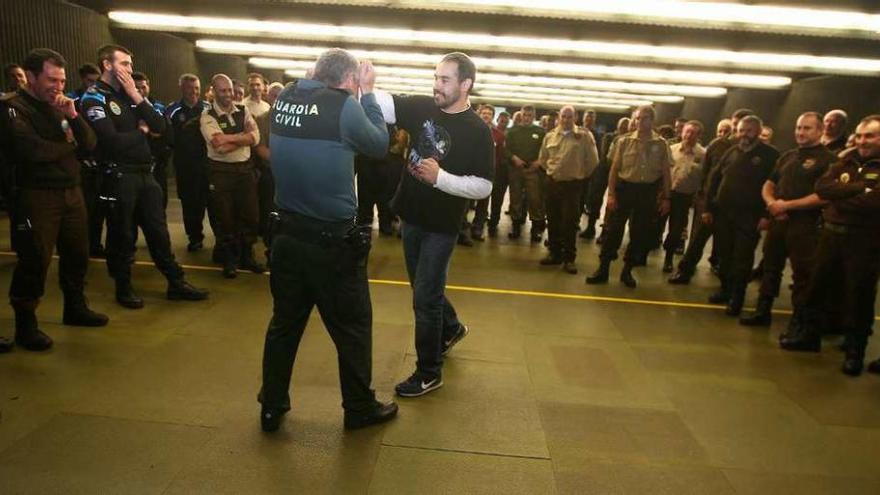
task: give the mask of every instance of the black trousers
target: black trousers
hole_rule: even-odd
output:
[[[880,274],[880,243],[876,233],[868,229],[848,229],[843,226],[843,231],[837,232],[830,230],[841,226],[827,225],[821,230],[815,253],[815,265],[805,299],[807,308],[816,314],[825,310],[830,291],[842,289],[840,321],[834,323],[841,326],[849,344],[864,350],[874,321],[874,302],[876,297],[878,278]]]
[[[102,244],[102,238],[104,231],[104,225],[106,218],[105,204],[99,198],[101,187],[102,177],[102,173],[97,164],[93,161],[82,161],[81,172],[81,184],[82,192],[88,217],[88,229],[89,245],[90,251],[96,251]]]
[[[400,180],[404,162],[402,157],[389,154],[385,158],[377,160],[358,156],[357,165],[358,207],[357,222],[361,224],[371,224],[374,217],[374,205],[378,211],[379,223],[390,226],[394,217],[390,207],[390,202],[393,197]]]
[[[260,399],[265,408],[288,410],[290,406],[289,390],[292,371],[298,348],[312,309],[316,306],[337,350],[343,409],[354,411],[366,410],[374,407],[375,396],[370,387],[372,364],[372,311],[366,270],[367,253],[357,252],[335,234],[320,242],[321,221],[312,220],[308,226],[317,232],[311,235],[291,235],[282,229],[273,236],[270,285],[273,297],[273,315],[266,334],[263,359],[263,380]],[[329,223],[324,232],[336,230]]]
[[[86,208],[81,190],[78,186],[64,189],[22,189],[13,203],[12,212],[12,246],[18,257],[9,291],[11,303],[16,309],[31,310],[35,309],[44,293],[47,273],[56,244],[59,252],[59,282],[66,301],[82,298],[89,255]]]
[[[214,212],[216,223],[215,235],[218,243],[224,248],[226,255],[235,256],[240,254],[239,249],[249,250],[256,241],[259,225],[259,203],[257,187],[257,171],[249,164],[225,164],[214,162],[211,166],[211,208]]]
[[[662,235],[668,224],[668,230],[667,235],[663,243],[663,247],[665,251],[674,251],[680,247],[684,241],[682,239],[684,231],[687,227],[690,208],[693,203],[693,194],[686,194],[672,191],[670,195],[670,212],[665,216],[661,216],[659,224],[658,237]]]
[[[760,238],[760,233],[757,228],[761,216],[720,211],[714,216],[715,234],[715,240],[717,244],[720,264],[720,276],[722,283],[722,289],[733,290],[744,290],[749,280],[754,262],[754,253]]]
[[[793,284],[791,300],[794,308],[802,308],[806,301],[806,295],[815,262],[815,253],[819,238],[818,219],[815,215],[792,212],[787,220],[772,220],[765,237],[763,245],[763,275],[759,295],[773,298],[778,297],[783,273],[787,259],[791,262]]]
[[[549,176],[546,183],[546,190],[549,248],[551,255],[565,262],[573,262],[576,257],[576,243],[580,217],[582,212],[581,205],[583,185],[583,180],[554,181]]]
[[[714,223],[709,225],[703,223],[701,219],[695,219],[695,227],[689,240],[685,253],[678,266],[679,271],[686,274],[691,275],[695,272],[697,266],[701,260],[706,246],[709,240],[713,238],[715,231],[715,227]],[[695,210],[695,216],[701,216],[696,209]],[[713,252],[716,248],[714,246],[717,242],[713,244]]]
[[[495,173],[492,192],[489,201],[489,210],[488,223],[490,226],[497,227],[500,221],[505,194],[507,193],[509,182],[509,165],[505,162],[503,162],[495,168]],[[477,203],[477,214],[480,214],[481,209],[480,202]],[[475,216],[475,225],[476,223],[476,214]],[[483,227],[481,222],[480,227]]]
[[[271,247],[271,238],[269,230],[269,222],[270,214],[277,210],[274,200],[275,186],[274,177],[270,167],[267,166],[259,170],[259,178],[257,187],[258,191],[259,213],[259,235],[263,240],[264,245],[268,248]]]
[[[601,162],[590,178],[584,180],[585,186],[583,193],[583,210],[588,216],[588,225],[595,227],[595,225],[599,218],[608,184],[608,177],[610,170],[610,165]]]
[[[168,156],[156,156],[154,158],[153,177],[159,185],[163,192],[163,207],[167,209],[168,199],[168,180],[167,176]]]
[[[609,263],[618,258],[618,252],[622,242],[627,223],[629,223],[630,241],[623,260],[628,264],[635,264],[643,258],[649,251],[654,232],[652,228],[657,209],[657,193],[660,182],[643,184],[620,181],[616,189],[617,209],[611,213],[605,228],[606,238],[601,250],[599,258],[604,263]]]
[[[169,281],[180,280],[183,276],[183,271],[172,253],[161,188],[149,170],[138,172],[119,172],[105,175],[102,190],[103,196],[114,199],[107,202],[108,221],[107,264],[110,275],[118,282],[130,283],[131,275],[131,266],[134,260],[135,242],[134,233],[137,226],[143,231],[150,254],[157,268]]]
[[[212,211],[209,207],[210,195],[210,184],[209,173],[205,158],[191,159],[181,156],[175,156],[174,161],[178,196],[181,201],[181,205],[185,232],[190,242],[202,242],[204,238],[204,219],[207,212],[211,226],[215,225]]]

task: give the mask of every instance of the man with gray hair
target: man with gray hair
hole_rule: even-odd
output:
[[[841,109],[835,109],[826,113],[823,118],[824,131],[820,142],[833,153],[837,154],[844,150],[847,146],[847,136],[846,127],[848,119],[847,113]]]
[[[278,430],[283,415],[290,409],[289,389],[292,370],[298,347],[312,309],[317,306],[326,327],[337,348],[345,429],[355,429],[388,421],[397,415],[397,404],[378,402],[372,389],[372,313],[367,276],[367,266],[371,229],[356,228],[357,199],[355,192],[354,158],[357,153],[379,158],[384,157],[388,148],[388,135],[381,111],[373,94],[375,74],[369,61],[360,63],[344,49],[330,49],[317,59],[312,77],[285,88],[273,105],[270,116],[270,151],[278,211],[277,223],[272,227],[271,286],[274,303],[273,316],[266,334],[263,362],[263,382],[259,400],[262,404],[261,425],[265,432]],[[360,103],[353,95],[362,93]]]

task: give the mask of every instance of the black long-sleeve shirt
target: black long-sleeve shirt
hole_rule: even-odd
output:
[[[15,167],[16,186],[27,188],[66,188],[76,186],[80,181],[80,165],[77,159],[77,149],[90,150],[96,146],[96,135],[80,116],[74,119],[67,118],[60,111],[46,103],[35,98],[26,91],[20,89],[17,93],[6,95],[0,101],[0,139],[7,161]]]
[[[861,158],[857,150],[852,150],[829,169],[827,173],[816,182],[816,193],[822,199],[831,202],[823,211],[823,216],[826,222],[851,226],[872,228],[880,237],[880,199],[880,157]]]
[[[156,111],[146,98],[139,105],[134,105],[131,99],[125,94],[117,91],[102,81],[98,81],[95,86],[86,91],[81,100],[81,106],[88,122],[94,130],[98,141],[96,156],[99,162],[123,165],[144,165],[152,163],[152,155],[148,137],[139,128],[139,121],[144,121],[152,133],[164,134],[166,130],[166,119]]]

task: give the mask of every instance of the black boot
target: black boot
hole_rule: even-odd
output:
[[[628,264],[625,264],[622,271],[620,276],[620,280],[626,287],[631,288],[637,288],[637,281],[633,276],[631,272],[632,266]]]
[[[38,328],[38,325],[34,310],[15,309],[15,344],[18,346],[30,351],[45,351],[52,347],[53,343],[52,339]]]
[[[859,376],[862,372],[864,368],[864,363],[865,351],[867,340],[865,337],[860,338],[856,337],[851,337],[851,343],[846,350],[845,358],[842,367],[842,372],[847,375],[852,376]]]
[[[880,358],[869,363],[867,368],[868,372],[875,374],[880,374]]]
[[[609,275],[610,261],[600,260],[600,265],[594,273],[586,278],[585,282],[591,285],[608,283]]]
[[[208,290],[196,288],[187,282],[182,278],[179,279],[169,280],[168,287],[166,295],[168,300],[176,300],[199,301],[207,299],[209,294]]]
[[[496,238],[497,236],[497,229],[498,231],[497,225],[489,224],[488,227],[488,237],[492,238]]]
[[[116,301],[122,306],[129,309],[139,309],[144,307],[144,301],[134,291],[130,281],[126,281],[116,280]]]
[[[86,298],[81,292],[77,294],[65,294],[64,300],[63,321],[64,325],[91,327],[101,327],[107,325],[109,318],[105,315],[92,311],[88,306]]]
[[[789,337],[780,339],[780,347],[785,350],[791,351],[810,352],[819,352],[821,349],[821,342],[820,329],[818,325],[819,315],[815,310],[805,309],[801,313],[800,324],[797,333]]]
[[[723,288],[709,296],[708,301],[711,304],[728,304],[730,300],[731,296],[730,292]]]
[[[254,258],[252,246],[247,245],[243,245],[241,249],[242,254],[240,268],[248,270],[256,274],[263,274],[266,270],[265,266],[258,262]]]
[[[222,274],[224,278],[232,279],[237,277],[237,272],[239,259],[240,259],[237,247],[233,242],[228,242],[223,249],[223,267]]]
[[[671,273],[674,268],[674,252],[675,251],[671,250],[666,251],[663,267],[662,269],[663,273]]]
[[[728,316],[736,317],[740,315],[744,304],[745,292],[745,287],[737,287],[731,291],[731,296],[725,310],[725,314]]]
[[[588,224],[586,228],[579,235],[580,238],[588,240],[594,239],[596,235],[596,230],[595,226],[596,222],[592,217],[588,217]]]
[[[772,297],[761,295],[758,299],[755,312],[749,316],[740,318],[739,323],[745,326],[770,326],[772,322],[772,314],[771,312],[774,298]]]
[[[542,235],[545,229],[545,221],[534,221],[532,223],[530,235],[530,243],[539,243],[542,239]]]
[[[802,321],[801,310],[795,308],[786,329],[779,337],[780,342],[787,339],[792,338],[802,331]]]
[[[666,281],[669,283],[675,285],[685,285],[689,284],[692,274],[684,270],[679,266],[678,270]]]
[[[512,226],[511,232],[508,234],[508,238],[511,239],[519,239],[521,236],[522,225],[518,223],[514,222]]]

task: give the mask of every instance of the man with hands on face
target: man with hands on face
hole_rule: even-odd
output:
[[[208,292],[194,287],[185,281],[182,267],[176,262],[172,253],[163,202],[163,191],[152,175],[153,160],[149,142],[149,134],[165,133],[166,121],[139,92],[132,77],[133,68],[130,50],[118,45],[104,45],[97,51],[102,74],[99,80],[81,99],[81,108],[97,137],[96,157],[104,172],[101,196],[107,203],[108,229],[107,266],[116,284],[116,299],[121,306],[132,309],[143,308],[144,301],[134,291],[131,281],[131,266],[134,260],[134,225],[140,226],[144,233],[151,256],[156,266],[168,281],[167,298],[171,300],[202,300],[208,298]]]
[[[95,135],[77,111],[74,100],[63,95],[66,79],[64,58],[52,50],[41,48],[32,51],[23,63],[28,83],[16,92],[0,98],[0,142],[14,167],[14,189],[9,197],[12,227],[12,245],[18,257],[9,293],[11,304],[15,312],[15,343],[30,351],[42,351],[51,347],[53,341],[38,328],[35,312],[44,291],[47,272],[56,244],[60,255],[59,276],[64,299],[63,324],[68,325],[97,327],[107,325],[108,318],[89,309],[83,293],[88,262],[87,214],[80,184],[80,165],[76,155],[77,149],[89,150],[95,147]]]
[[[445,55],[435,69],[433,96],[393,96],[377,91],[377,97],[387,123],[396,123],[412,136],[409,165],[404,173],[392,206],[401,218],[404,255],[413,294],[415,321],[416,370],[394,389],[401,397],[418,397],[443,386],[441,371],[444,357],[455,344],[467,335],[468,328],[459,321],[454,308],[445,295],[446,278],[461,219],[469,201],[485,198],[491,193],[494,168],[494,145],[490,129],[470,107],[469,98],[476,76],[476,67],[467,55],[456,52]]]

